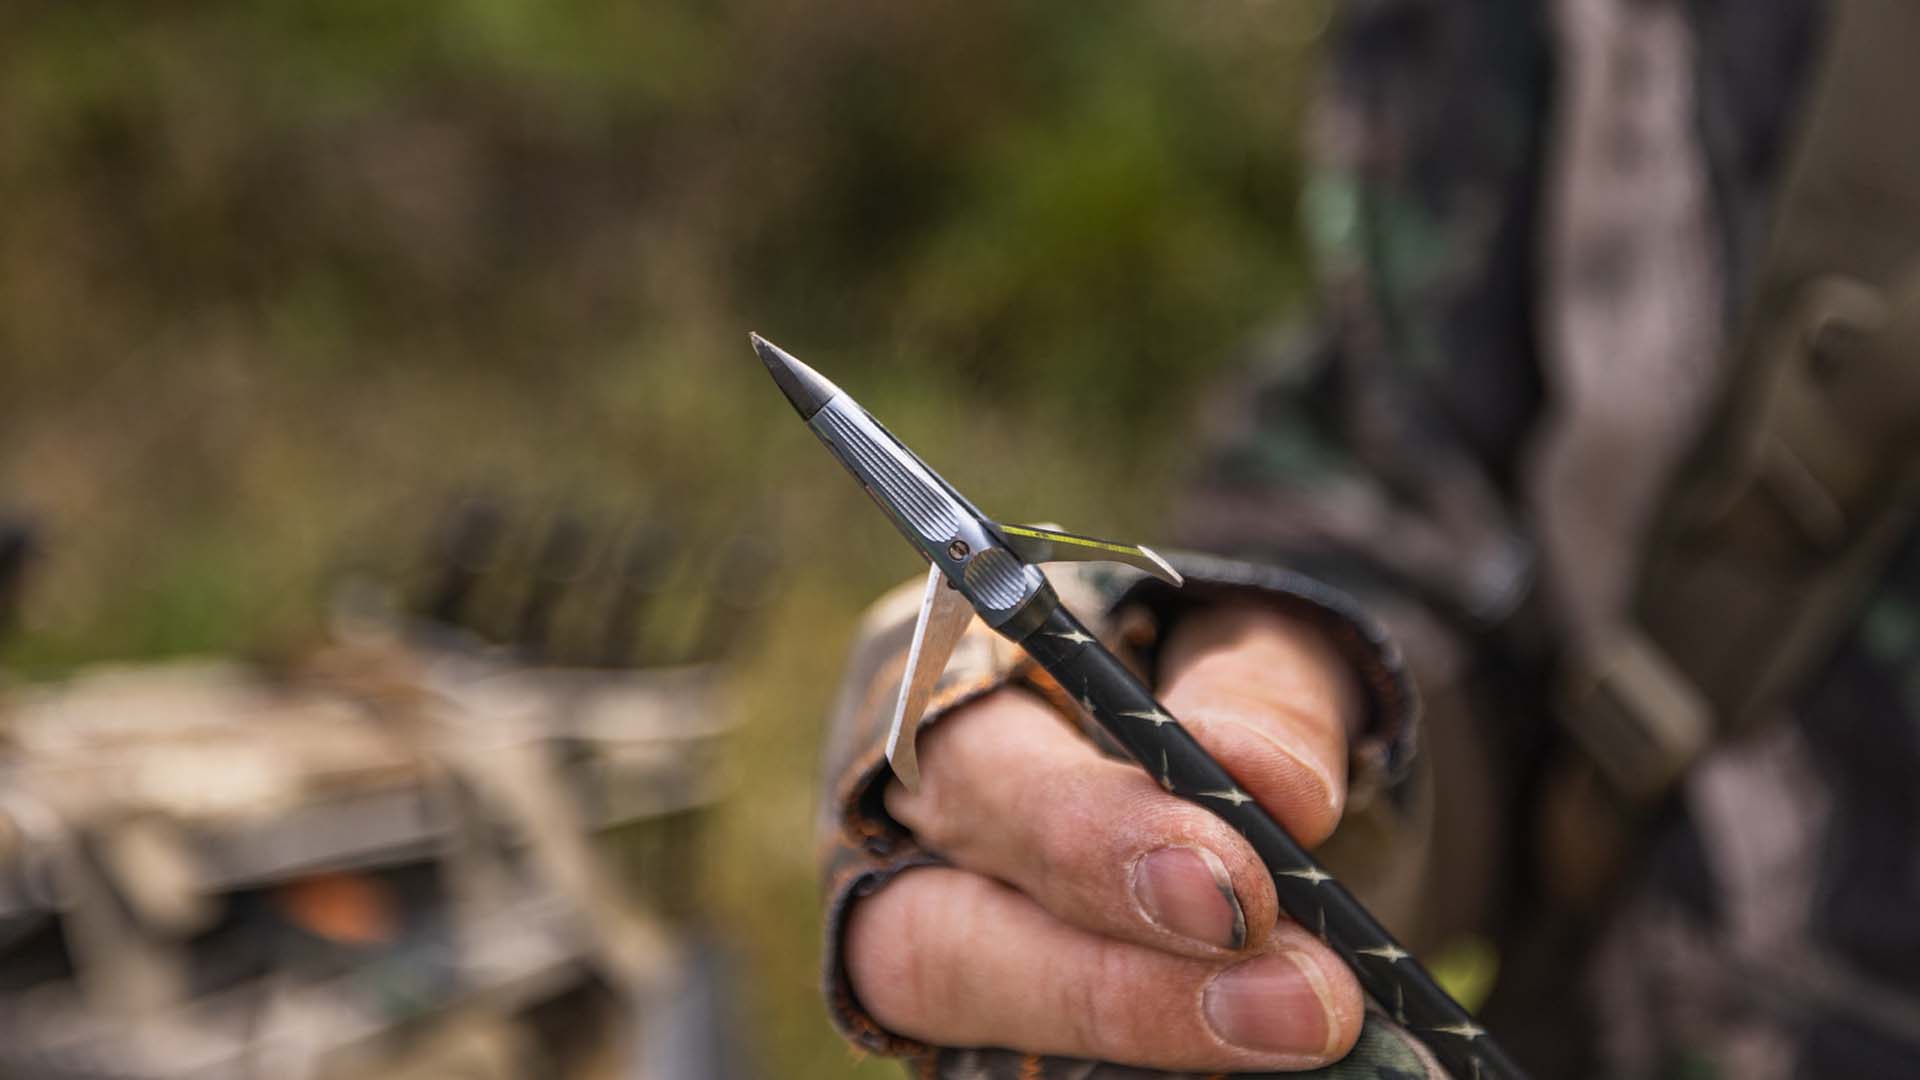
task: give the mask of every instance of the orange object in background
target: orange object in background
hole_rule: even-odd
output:
[[[322,873],[292,881],[275,890],[274,903],[295,925],[334,942],[353,945],[375,945],[392,941],[398,934],[396,903],[390,887],[370,875],[346,873]]]

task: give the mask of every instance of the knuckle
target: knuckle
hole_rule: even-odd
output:
[[[897,1029],[918,1012],[913,992],[918,980],[912,975],[910,954],[888,947],[896,939],[899,915],[897,890],[887,889],[874,896],[856,902],[849,915],[844,946],[847,972],[855,996],[882,1026]]]
[[[857,901],[849,916],[844,948],[848,975],[856,996],[872,1016],[886,1028],[909,1034],[922,1029],[927,1018],[942,1014],[941,996],[949,989],[939,954],[947,931],[942,920],[932,908],[940,902],[944,892],[937,877],[955,872],[926,868],[903,875],[873,895]]]
[[[1195,1010],[1178,999],[1189,986],[1183,977],[1168,978],[1167,960],[1122,942],[1106,941],[1087,954],[1057,998],[1060,1025],[1072,1041],[1072,1053],[1106,1060],[1173,1063],[1190,1061],[1206,1053]]]
[[[1028,790],[1021,798],[1025,834],[1017,872],[1030,892],[1066,919],[1108,933],[1135,925],[1130,887],[1132,865],[1144,854],[1171,844],[1195,844],[1214,849],[1238,836],[1211,815],[1167,794],[1132,765],[1096,759],[1064,776],[1060,785]]]
[[[1126,1049],[1115,1036],[1139,1030],[1139,1008],[1157,995],[1140,984],[1138,965],[1132,962],[1133,948],[1116,944],[1103,945],[1094,965],[1094,977],[1088,980],[1088,1000],[1085,1015],[1090,1028],[1085,1034],[1085,1044],[1097,1053],[1115,1055]]]
[[[1105,1006],[1100,989],[1106,982],[1111,964],[1105,958],[1111,955],[1111,948],[1103,946],[1095,955],[1091,971],[1081,977],[1065,979],[1060,999],[1058,1011],[1072,1035],[1074,1047],[1098,1056],[1102,1050],[1102,1033],[1111,1029],[1114,1018],[1108,1015],[1111,1010]]]

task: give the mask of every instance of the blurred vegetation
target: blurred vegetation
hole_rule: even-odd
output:
[[[1294,219],[1299,106],[1326,3],[1117,1],[1094,5],[948,0],[651,0],[641,6],[522,0],[69,4],[28,0],[0,10],[0,505],[30,512],[49,532],[25,627],[0,653],[13,674],[49,678],[88,660],[294,645],[318,633],[323,581],[347,551],[415,542],[450,491],[479,489],[671,520],[707,551],[744,530],[780,551],[788,576],[743,650],[736,695],[746,725],[735,763],[745,791],[725,817],[706,899],[743,953],[760,1051],[785,1076],[842,1076],[854,1069],[817,1003],[809,762],[851,620],[878,589],[915,571],[912,558],[794,420],[745,346],[745,330],[762,330],[847,386],[990,511],[1151,538],[1195,390],[1297,296],[1302,276]]]

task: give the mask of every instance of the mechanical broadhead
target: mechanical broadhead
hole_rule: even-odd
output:
[[[1149,548],[1063,532],[1054,526],[1002,525],[988,519],[850,397],[805,364],[755,333],[752,345],[785,395],[835,457],[859,480],[900,531],[930,563],[922,605],[887,746],[888,757],[901,781],[911,788],[917,784],[916,735],[932,693],[958,641],[976,613],[992,629],[1017,640],[1059,603],[1037,564],[1061,561],[1107,561],[1133,566],[1177,586],[1181,575]]]

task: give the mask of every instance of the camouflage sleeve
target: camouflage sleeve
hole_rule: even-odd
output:
[[[873,1021],[853,995],[841,958],[842,934],[850,906],[907,870],[941,861],[886,815],[880,796],[890,774],[883,755],[886,732],[902,676],[921,589],[917,579],[886,595],[863,620],[830,728],[824,760],[825,779],[820,828],[826,897],[825,982],[831,1014],[840,1031],[861,1049],[909,1058],[927,1075],[985,1077],[1150,1077],[1151,1073],[1027,1056],[1000,1051],[934,1049],[890,1033]],[[1417,831],[1406,796],[1416,738],[1418,706],[1396,648],[1380,628],[1344,595],[1310,578],[1268,567],[1202,556],[1175,554],[1170,559],[1188,580],[1178,591],[1141,574],[1102,567],[1064,567],[1051,575],[1064,601],[1111,645],[1152,669],[1156,641],[1183,615],[1228,596],[1259,595],[1320,627],[1360,676],[1368,695],[1364,725],[1352,748],[1350,810],[1340,832],[1361,834],[1367,843],[1343,845],[1380,855],[1397,847],[1391,840]],[[935,691],[927,722],[1003,685],[1025,683],[1047,696],[1048,685],[1021,651],[976,621],[956,650]],[[1316,1075],[1334,1077],[1443,1075],[1414,1043],[1383,1018],[1370,1016],[1361,1044],[1345,1063]],[[1326,848],[1337,871],[1349,871],[1339,835]],[[1370,875],[1362,871],[1352,882],[1365,897]],[[1065,718],[1076,716],[1053,694]]]
[[[1305,568],[1377,602],[1410,605],[1477,628],[1503,622],[1526,594],[1535,560],[1514,506],[1518,463],[1536,432],[1546,391],[1537,360],[1541,190],[1554,76],[1548,21],[1552,6],[1516,0],[1463,4],[1432,0],[1342,4],[1328,29],[1305,126],[1300,222],[1313,272],[1312,304],[1289,320],[1295,330],[1257,339],[1198,425],[1202,465],[1182,488],[1177,539],[1186,545]]]

